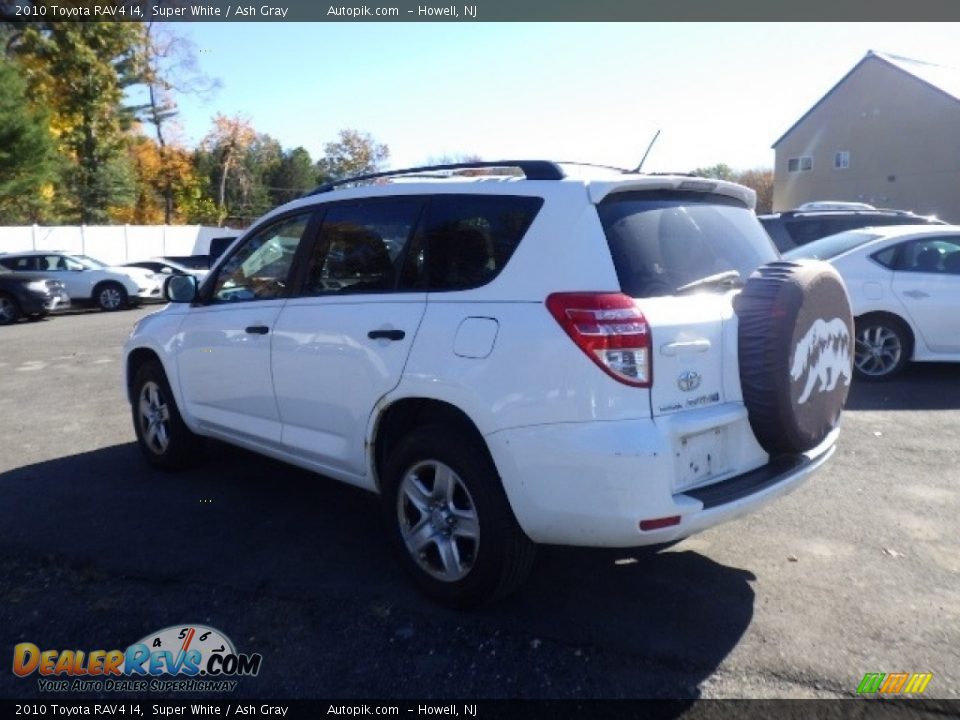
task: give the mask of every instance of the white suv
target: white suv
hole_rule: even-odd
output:
[[[326,187],[271,212],[233,243],[202,284],[187,275],[167,280],[169,307],[138,322],[126,346],[126,381],[139,447],[153,466],[177,469],[198,458],[200,436],[211,436],[381,494],[393,541],[416,582],[431,598],[460,607],[503,596],[521,583],[531,566],[535,543],[620,547],[668,543],[745,513],[797,486],[831,455],[851,376],[852,319],[844,286],[829,264],[781,262],[753,212],[754,192],[736,184],[678,176],[651,176],[535,161],[435,166],[353,179],[352,188]]]

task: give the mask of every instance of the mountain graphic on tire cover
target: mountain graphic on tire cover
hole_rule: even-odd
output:
[[[772,455],[801,453],[821,443],[838,424],[847,397],[852,376],[853,340],[853,320],[848,297],[842,279],[830,264],[818,261],[791,262],[781,261],[763,266],[751,275],[734,306],[739,319],[738,346],[741,384],[751,426],[760,444]]]
[[[851,338],[846,324],[839,317],[827,321],[817,319],[800,342],[796,346],[791,367],[791,378],[795,381],[805,377],[806,379],[803,391],[798,399],[799,404],[804,404],[815,390],[831,392],[841,380],[848,386],[851,381],[852,364],[850,354]]]

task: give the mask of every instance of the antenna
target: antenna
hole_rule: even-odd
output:
[[[639,173],[649,154],[654,144],[658,138],[662,130],[658,129],[649,144],[646,151],[637,167],[631,173]]]

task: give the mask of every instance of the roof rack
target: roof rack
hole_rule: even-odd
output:
[[[516,168],[522,171],[527,180],[562,180],[566,175],[557,163],[540,160],[505,160],[503,161],[480,161],[422,166],[367,174],[341,179],[321,185],[304,196],[309,196],[329,192],[340,186],[388,177],[469,169],[494,168]]]
[[[900,216],[909,216],[915,214],[911,211],[907,210],[884,208],[875,208],[873,209],[810,209],[804,210],[800,209],[796,209],[781,211],[779,215],[790,217],[800,215],[822,215],[826,216],[843,215],[877,215]]]

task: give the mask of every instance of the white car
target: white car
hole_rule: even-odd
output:
[[[107,311],[117,310],[144,301],[162,301],[162,278],[149,270],[108,265],[88,256],[57,251],[32,251],[25,252],[0,254],[0,264],[11,271],[37,273],[62,282],[73,302],[93,305]]]
[[[154,258],[150,259],[125,263],[122,268],[138,268],[150,271],[164,279],[170,275],[181,274],[192,274],[202,281],[207,274],[207,270],[188,267],[180,263],[164,258]]]
[[[201,287],[190,275],[170,278],[166,291],[171,305],[139,321],[125,347],[126,385],[139,447],[150,464],[171,470],[201,459],[200,437],[214,437],[378,493],[402,562],[422,591],[440,602],[463,607],[502,596],[520,585],[530,568],[536,543],[624,547],[667,543],[747,513],[796,487],[831,456],[851,375],[852,320],[842,281],[828,263],[782,263],[753,212],[754,191],[722,181],[578,168],[542,160],[417,168],[364,178],[376,183],[341,189],[330,185],[275,210],[249,229],[216,264]],[[471,177],[447,176],[460,168],[495,173]]]
[[[855,317],[856,331],[855,372],[865,380],[884,380],[894,377],[910,360],[960,362],[960,226],[898,226],[865,228],[825,237],[784,254],[787,259],[815,258],[828,261],[836,267],[846,283]]]

